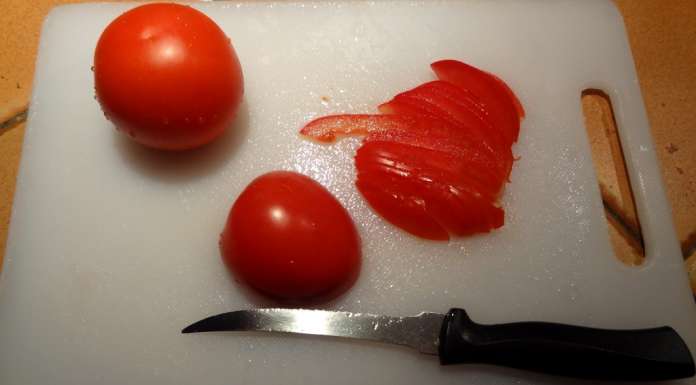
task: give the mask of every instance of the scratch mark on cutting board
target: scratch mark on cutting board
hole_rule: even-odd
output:
[[[25,109],[14,115],[8,119],[0,123],[0,135],[18,125],[26,121],[28,114],[28,109]]]

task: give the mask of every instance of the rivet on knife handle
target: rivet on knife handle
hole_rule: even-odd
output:
[[[694,375],[694,362],[686,344],[671,327],[631,330],[608,330],[541,322],[526,322],[490,325],[477,324],[470,319],[464,310],[455,308],[449,311],[442,326],[439,351],[440,362],[444,365],[463,363],[482,363],[506,366],[558,375],[592,379],[615,380],[663,380],[690,377]]]

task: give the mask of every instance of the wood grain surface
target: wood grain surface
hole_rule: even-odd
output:
[[[696,0],[614,0],[623,15],[636,66],[668,197],[672,206],[672,213],[693,289],[696,293],[696,101]],[[52,7],[59,4],[81,2],[73,0],[4,0],[0,5],[0,113],[0,265],[4,252],[25,125],[26,114],[32,83],[34,64],[42,20]],[[627,264],[641,263],[634,233],[630,229],[635,220],[630,200],[626,196],[626,182],[613,152],[611,111],[601,98],[589,97],[582,100],[593,151],[593,158],[605,204],[609,211],[610,234],[618,257]]]

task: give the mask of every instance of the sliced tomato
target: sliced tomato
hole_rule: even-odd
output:
[[[390,140],[414,146],[448,153],[456,157],[466,159],[491,176],[489,182],[498,187],[508,178],[512,162],[512,154],[510,150],[504,151],[491,148],[487,143],[471,133],[468,128],[449,123],[435,117],[407,116],[393,116],[403,123],[398,125],[392,125],[389,129],[377,130],[372,131],[367,137],[367,141],[379,140],[381,141]]]
[[[466,159],[468,166],[480,181],[496,191],[498,191],[509,175],[512,163],[512,154],[509,149],[497,151],[487,147],[485,143],[461,127],[446,122],[437,118],[410,115],[334,115],[320,118],[309,123],[301,130],[301,134],[323,142],[331,142],[339,136],[355,136],[366,135],[366,142],[373,141],[391,141],[449,154],[452,159]]]
[[[446,240],[451,235],[468,235],[501,227],[504,222],[504,212],[496,202],[510,173],[513,161],[511,145],[517,139],[520,118],[524,116],[524,111],[511,90],[499,79],[475,68],[456,61],[443,61],[432,64],[440,80],[429,82],[397,95],[391,100],[379,106],[382,115],[340,115],[323,117],[310,122],[301,130],[301,134],[323,142],[331,142],[342,136],[364,136],[363,142],[355,157],[357,173],[356,185],[371,207],[387,221],[419,237],[435,240]]]
[[[443,239],[443,228],[446,234],[464,235],[480,232],[484,232],[502,226],[503,211],[494,205],[497,193],[471,177],[464,162],[453,160],[449,154],[394,142],[366,142],[358,151],[356,157],[356,167],[358,171],[357,186],[374,209],[388,221],[415,235],[429,239]]]
[[[378,177],[372,177],[368,175],[358,179],[355,185],[375,212],[394,225],[414,235],[425,239],[436,240],[448,240],[449,236],[447,231],[428,214],[422,201],[404,191],[403,187],[395,183],[386,184]]]
[[[432,64],[431,67],[439,79],[453,84],[458,87],[469,90],[479,98],[488,114],[490,121],[504,133],[510,144],[516,142],[518,137],[520,116],[524,116],[524,112],[519,102],[512,91],[498,78],[484,71],[459,61],[453,60],[442,60]]]
[[[335,141],[338,137],[355,136],[364,136],[371,132],[389,129],[410,124],[410,120],[397,117],[377,115],[359,114],[343,114],[341,115],[333,115],[318,118],[308,123],[300,130],[300,134],[318,141],[327,143]]]
[[[450,83],[438,80],[429,82],[397,95],[390,101],[379,106],[381,112],[392,113],[420,114],[434,116],[455,123],[474,128],[480,127],[493,128],[484,110],[483,106],[476,96],[469,91],[458,87]],[[490,131],[490,133],[497,133],[497,131]]]
[[[502,162],[503,173],[507,179],[511,170],[513,159],[511,148],[503,132],[489,122],[479,102],[476,101],[471,93],[444,81],[432,81],[398,95],[388,102],[381,105],[380,109],[383,113],[417,115],[434,119],[441,119],[465,132],[467,137],[479,143],[483,144],[488,151],[496,155]]]
[[[526,113],[521,103],[510,87],[501,79],[495,75],[490,73],[486,73],[495,79],[504,89],[512,101],[514,105],[517,112],[519,118],[522,119],[526,117]]]
[[[425,184],[421,178],[413,180],[420,185],[426,206],[427,212],[447,229],[449,233],[459,236],[482,232],[487,232],[495,228],[502,226],[504,214],[503,210],[495,206],[493,201],[489,200],[453,185],[436,180]],[[467,180],[462,178],[464,182]]]
[[[451,167],[466,168],[460,172],[470,175],[492,191],[498,191],[505,181],[505,176],[500,167],[500,163],[489,156],[485,156],[474,149],[467,149],[447,141],[447,138],[430,136],[426,137],[419,133],[409,132],[386,131],[373,133],[368,136],[365,143],[378,142],[396,143],[424,150],[423,153],[432,152],[433,158],[424,160],[434,163],[432,167],[438,167],[445,169]],[[412,164],[419,161],[414,153],[404,155],[403,161]]]
[[[501,189],[493,185],[484,177],[489,174],[482,173],[480,167],[464,158],[459,158],[448,153],[391,141],[383,142],[376,142],[365,143],[359,151],[360,157],[356,154],[356,167],[359,172],[383,172],[418,179],[441,182],[459,190],[491,201],[496,200]]]

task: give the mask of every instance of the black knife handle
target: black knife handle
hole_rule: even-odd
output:
[[[464,310],[455,308],[450,310],[446,316],[440,333],[439,350],[440,362],[444,365],[463,363],[485,363],[579,378],[605,380],[663,380],[690,377],[694,375],[694,362],[686,344],[671,327],[634,330],[609,330],[540,322],[527,322],[487,325],[477,324],[470,319]]]

